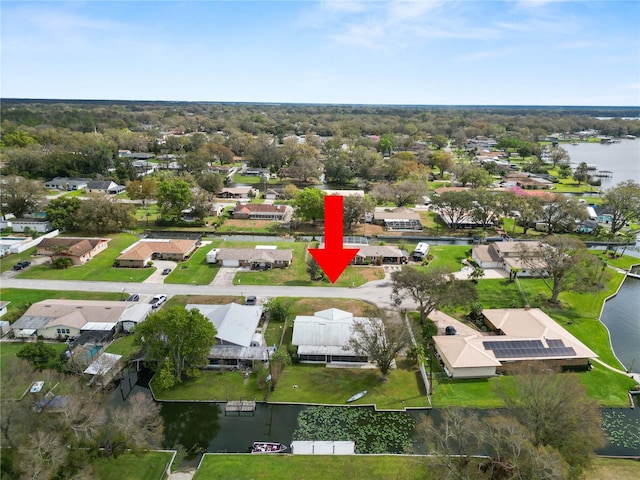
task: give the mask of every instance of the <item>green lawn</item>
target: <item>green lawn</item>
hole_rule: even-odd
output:
[[[21,261],[32,260],[31,256],[35,254],[37,247],[33,247],[21,253],[8,255],[10,256],[0,258],[0,272],[4,272],[12,269],[14,265]],[[35,267],[29,267],[30,269]]]
[[[433,260],[429,262],[429,268],[436,268],[443,267],[452,272],[460,271],[461,265],[461,261],[467,258],[467,254],[470,250],[472,246],[460,246],[438,245],[432,245],[429,250],[429,255],[433,255]]]
[[[236,480],[331,480],[348,478],[354,480],[426,480],[441,479],[445,473],[436,469],[434,465],[429,465],[429,460],[423,457],[409,457],[394,455],[375,455],[371,456],[351,455],[346,456],[296,455],[240,455],[206,454],[193,480],[231,479]]]
[[[131,334],[118,337],[105,349],[105,352],[123,356],[123,358],[127,358],[131,355],[139,351],[140,347],[134,344],[135,336]]]
[[[245,378],[242,372],[223,372],[203,371],[199,378],[189,380],[168,390],[162,390],[154,387],[154,395],[161,400],[178,400],[221,401],[245,399],[291,403],[330,404],[344,404],[349,397],[362,390],[368,390],[369,394],[354,404],[375,404],[378,409],[401,409],[405,407],[428,407],[428,402],[420,388],[421,382],[414,370],[402,368],[393,370],[389,373],[387,382],[381,382],[379,370],[367,369],[328,368],[318,365],[293,365],[286,368],[274,391],[267,398],[268,392],[258,386],[255,373]]]
[[[376,369],[367,369],[327,368],[323,365],[294,365],[286,368],[270,398],[272,402],[330,404],[344,404],[348,398],[362,390],[367,390],[368,394],[353,405],[362,405],[375,404],[377,409],[401,409],[405,407],[427,407],[428,403],[424,394],[421,381],[416,370],[403,367],[389,371],[387,382],[381,382],[380,372]]]
[[[220,267],[217,265],[206,263],[206,255],[213,247],[210,245],[205,245],[200,247],[196,250],[188,261],[179,263],[175,269],[166,277],[165,284],[185,284],[208,285],[215,277]]]
[[[94,478],[98,480],[161,480],[166,478],[165,474],[173,456],[173,452],[165,452],[149,451],[137,455],[130,453],[125,453],[115,458],[104,458],[92,459],[91,464],[95,474]]]
[[[18,279],[76,280],[93,281],[105,281],[122,282],[126,281],[141,282],[151,275],[155,268],[114,268],[113,265],[116,259],[124,249],[139,240],[137,236],[125,233],[107,235],[106,238],[111,238],[108,248],[85,265],[72,267],[62,270],[55,269],[48,265],[31,266],[19,274]]]
[[[256,374],[251,374],[247,379],[242,372],[235,371],[225,372],[204,370],[199,377],[188,380],[170,389],[159,389],[152,380],[151,386],[156,399],[165,401],[180,400],[210,401],[249,400],[266,401],[267,390],[260,390],[256,381]]]

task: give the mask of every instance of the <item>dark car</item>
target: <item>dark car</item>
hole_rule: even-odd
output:
[[[446,335],[457,335],[457,330],[452,326],[447,326],[445,330]]]
[[[170,268],[166,268],[162,271],[162,275],[169,275],[167,274],[171,273],[172,269]]]
[[[137,302],[140,300],[140,296],[137,294],[132,294],[125,300],[128,302]]]
[[[245,305],[256,305],[257,299],[255,296],[248,296],[245,301]]]
[[[13,266],[13,270],[21,270],[31,265],[31,261],[20,261],[15,265]]]

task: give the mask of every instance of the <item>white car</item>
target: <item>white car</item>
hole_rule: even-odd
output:
[[[162,304],[166,302],[168,296],[164,295],[155,295],[151,300],[149,303],[151,304],[153,309],[159,308]]]

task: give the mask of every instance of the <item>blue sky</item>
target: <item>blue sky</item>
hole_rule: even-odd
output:
[[[589,105],[640,106],[640,1],[530,1],[420,1],[225,1],[149,1],[129,2],[105,1],[47,2],[2,0],[1,6],[0,96],[5,97],[36,98],[333,103],[469,105]]]

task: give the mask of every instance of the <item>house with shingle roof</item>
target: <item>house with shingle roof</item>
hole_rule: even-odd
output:
[[[424,228],[421,223],[419,213],[409,208],[403,207],[399,207],[392,210],[375,210],[373,217],[374,223],[383,224],[386,230],[395,231],[420,231]]]
[[[232,214],[234,219],[268,220],[279,221],[284,221],[287,216],[291,211],[290,207],[283,205],[261,204],[239,204],[234,209]]]
[[[43,238],[37,248],[36,254],[41,255],[50,256],[52,260],[59,258],[68,258],[72,260],[73,265],[82,265],[89,261],[108,247],[108,243],[110,239],[100,238],[62,237]]]
[[[126,189],[125,185],[119,185],[112,181],[91,181],[87,183],[85,190],[91,193],[116,194],[123,193]]]
[[[519,277],[531,276],[530,260],[525,262],[523,258],[525,252],[536,252],[540,247],[542,243],[535,241],[526,241],[520,242],[506,241],[496,242],[485,245],[477,245],[472,248],[472,258],[482,269],[502,269]]]
[[[589,369],[590,360],[599,356],[541,310],[536,308],[523,309],[487,309],[482,312],[485,323],[493,335],[479,334],[462,336],[454,335],[433,337],[437,353],[448,375],[453,378],[482,378],[509,371],[521,363],[544,362],[545,368]]]
[[[163,239],[155,238],[153,239],[143,239],[137,242],[126,249],[122,253],[116,260],[118,267],[127,267],[142,268],[154,259],[181,261],[185,261],[196,249],[200,243],[200,239]]]
[[[56,177],[44,183],[44,187],[48,189],[52,189],[70,191],[79,190],[84,189],[91,180],[87,178],[61,177]]]
[[[46,339],[65,339],[78,337],[83,331],[94,329],[89,327],[96,324],[111,325],[110,330],[114,330],[116,325],[125,319],[133,319],[137,322],[143,321],[151,310],[151,305],[145,304],[146,308],[140,308],[136,302],[49,299],[35,303],[25,312],[23,316],[10,326],[16,338],[25,338],[42,337]]]
[[[249,267],[253,269],[285,268],[290,266],[293,258],[293,250],[288,249],[254,248],[256,249],[244,248],[221,248],[217,253],[216,258],[222,267]]]
[[[259,190],[251,187],[225,187],[220,191],[219,197],[225,198],[246,199],[257,196],[259,194]]]

